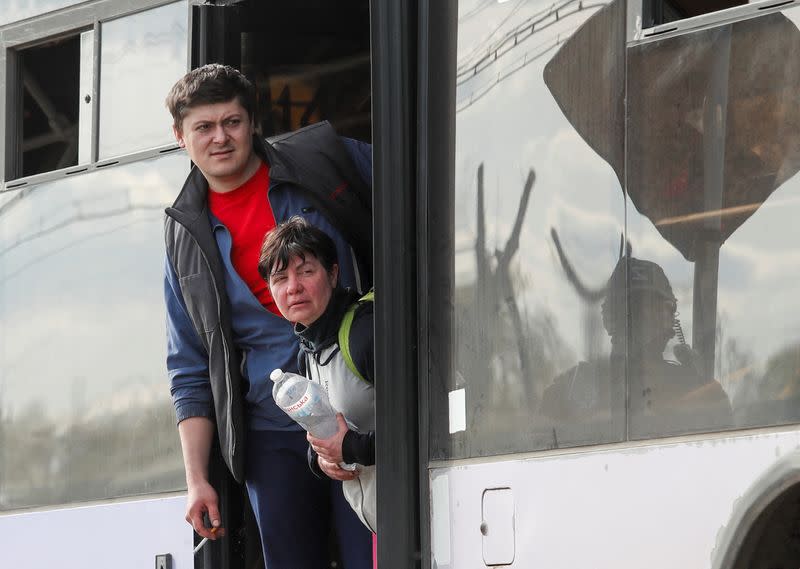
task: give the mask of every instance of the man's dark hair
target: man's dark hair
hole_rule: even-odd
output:
[[[195,69],[189,72],[173,85],[166,99],[166,105],[173,118],[173,125],[177,130],[181,130],[183,120],[191,108],[200,105],[222,103],[229,102],[236,98],[248,114],[249,118],[256,124],[256,93],[254,85],[239,71],[230,66],[213,63]]]
[[[337,257],[335,245],[332,239],[324,232],[299,216],[294,216],[279,224],[267,234],[262,246],[258,264],[258,271],[262,278],[268,282],[271,275],[286,268],[293,257],[298,257],[305,261],[306,255],[311,255],[317,258],[326,271],[330,274],[337,261]]]

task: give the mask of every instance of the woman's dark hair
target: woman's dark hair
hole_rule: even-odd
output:
[[[298,257],[304,260],[309,254],[317,258],[327,272],[331,273],[337,262],[337,257],[335,245],[332,239],[324,232],[299,216],[294,216],[279,224],[267,234],[261,248],[258,265],[258,271],[262,278],[268,282],[271,275],[286,268],[293,257]]]

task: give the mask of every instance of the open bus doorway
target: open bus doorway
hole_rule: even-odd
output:
[[[315,0],[302,0],[291,3],[273,3],[254,0],[243,0],[239,2],[196,6],[193,18],[193,34],[192,67],[212,62],[229,64],[241,70],[257,86],[262,135],[270,136],[297,129],[322,120],[329,120],[340,135],[369,142],[371,138],[371,107],[369,2],[365,0],[341,4]]]
[[[290,3],[264,2],[260,0],[218,0],[213,4],[194,6],[192,16],[191,68],[210,63],[224,63],[240,70],[256,85],[260,134],[267,138],[323,121],[329,121],[339,135],[371,143],[370,13],[368,0],[340,3],[317,0],[300,0]],[[219,493],[224,519],[229,520],[229,539],[218,541],[195,558],[195,568],[241,568],[254,569],[264,567],[255,519],[248,503],[246,491],[234,482],[217,451],[211,455],[210,480]],[[343,567],[336,548],[336,537],[331,535],[331,567]]]

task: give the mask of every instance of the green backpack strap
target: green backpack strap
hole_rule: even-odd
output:
[[[370,290],[347,309],[340,325],[338,336],[338,343],[343,357],[347,366],[353,374],[363,381],[368,382],[358,370],[352,358],[349,340],[350,333],[356,310],[361,303],[368,302],[374,302],[374,290]]]

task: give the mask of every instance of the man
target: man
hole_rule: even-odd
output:
[[[327,233],[335,242],[342,284],[356,288],[369,269],[369,247],[364,243],[369,220],[342,218],[351,211],[369,217],[368,209],[361,208],[371,180],[370,147],[337,137],[325,123],[266,144],[256,135],[255,88],[241,73],[227,66],[212,64],[191,71],[174,85],[167,98],[176,138],[195,164],[165,221],[166,250],[165,285],[168,337],[168,367],[186,470],[188,494],[186,519],[199,535],[213,539],[222,535],[217,493],[208,481],[208,461],[216,433],[222,457],[236,480],[245,483],[260,530],[266,565],[272,569],[326,568],[328,536],[333,519],[346,569],[370,567],[370,536],[344,500],[339,482],[317,480],[307,469],[305,433],[273,404],[269,374],[273,369],[296,370],[298,345],[291,324],[281,317],[257,266],[262,237],[279,221],[298,214]],[[212,528],[205,528],[203,515],[209,518]]]
[[[627,396],[629,430],[636,436],[691,430],[691,420],[696,417],[704,427],[729,425],[731,418],[730,404],[725,392],[716,380],[702,376],[699,370],[698,356],[685,341],[677,313],[677,301],[670,283],[662,268],[654,262],[630,257],[621,257],[608,281],[606,296],[601,305],[603,324],[611,340],[611,352],[607,361],[582,362],[558,376],[542,395],[541,412],[551,418],[570,423],[577,421],[594,424],[595,428],[624,427],[625,384],[626,370],[628,379]],[[670,340],[677,335],[678,343],[671,349],[677,361],[665,360],[664,353]]]

